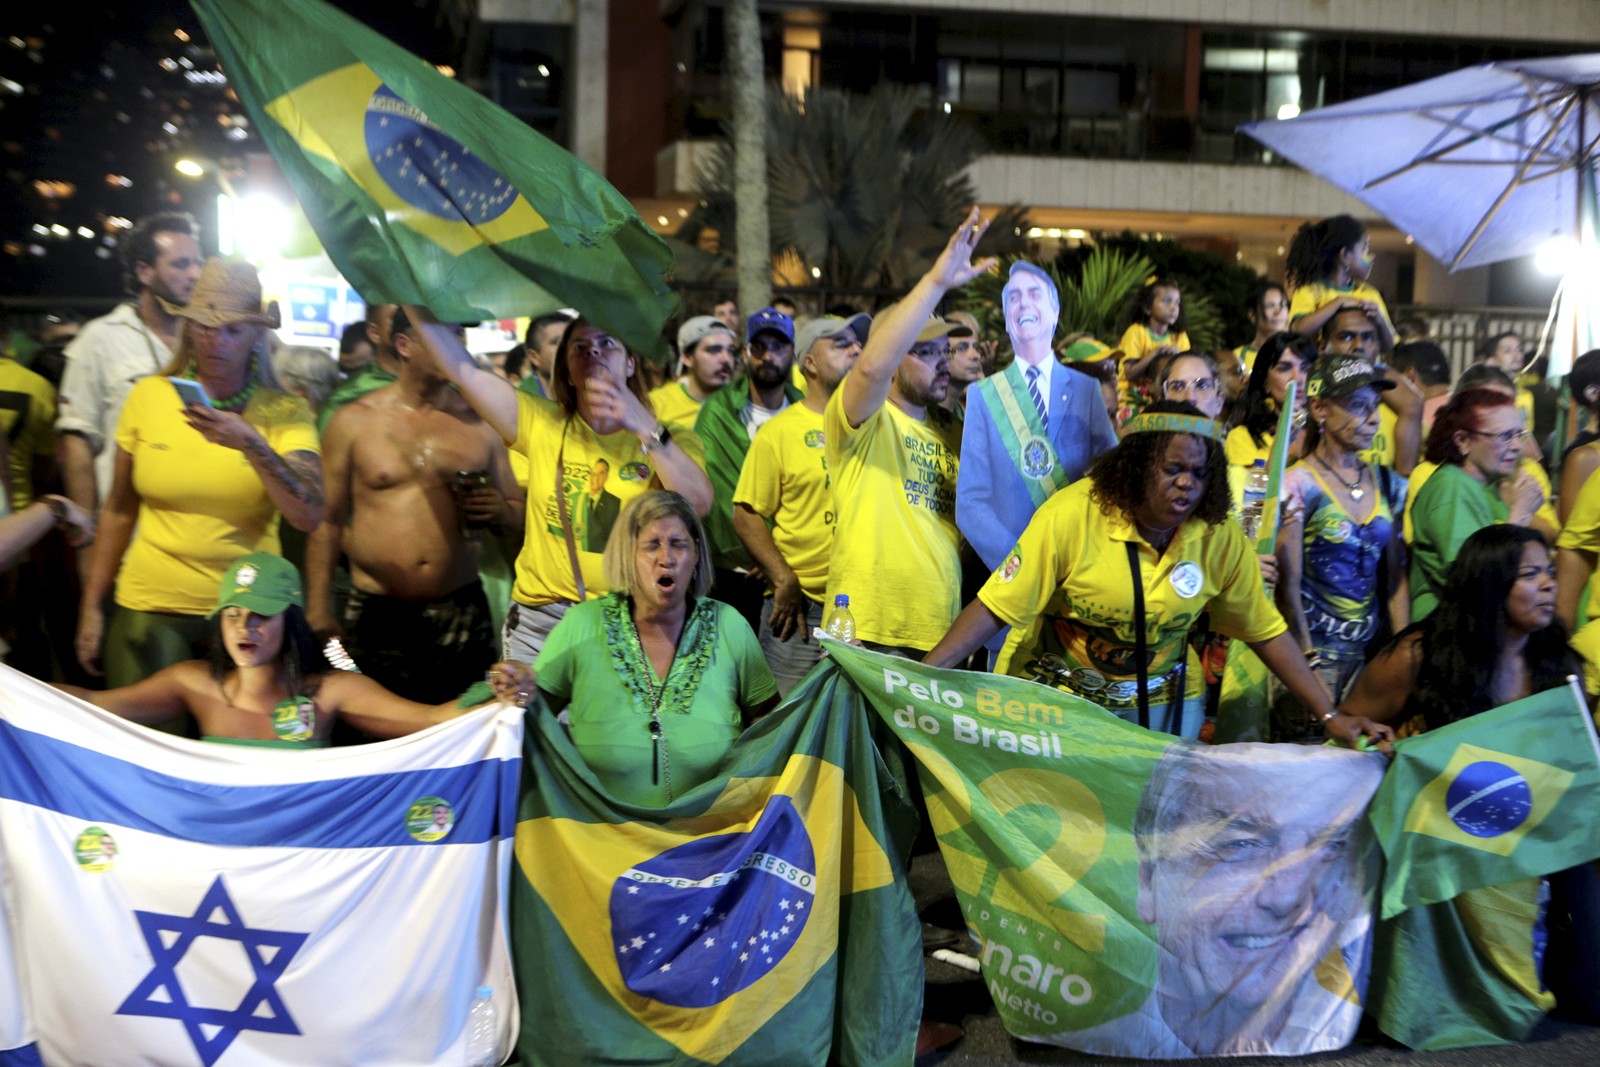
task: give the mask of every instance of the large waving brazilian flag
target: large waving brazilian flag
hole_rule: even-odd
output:
[[[1363,819],[1386,762],[1380,754],[1293,745],[1207,746],[1138,728],[1075,696],[1019,679],[934,668],[826,641],[829,655],[917,761],[930,819],[980,959],[983,978],[1007,1029],[1017,1037],[1103,1055],[1155,1059],[1254,1054],[1297,1055],[1340,1048],[1352,1039],[1361,1014],[1371,936],[1370,902],[1378,853]]]
[[[640,349],[653,347],[675,300],[664,281],[672,255],[623,197],[596,172],[510,114],[321,0],[191,0],[230,80],[287,177],[333,262],[367,302],[424,304],[446,322],[535,315],[566,306],[576,307]]]
[[[1396,743],[1393,762],[1369,815],[1386,857],[1382,916],[1387,919],[1414,905],[1447,901],[1466,891],[1548,874],[1600,857],[1600,835],[1595,834],[1594,819],[1600,794],[1600,748],[1581,692],[1574,684],[1541,693]]]
[[[538,710],[531,714],[512,882],[512,929],[523,1024],[519,1052],[523,1063],[567,1067],[592,1064],[905,1065],[912,1064],[923,990],[920,929],[896,841],[915,825],[902,793],[897,792],[869,737],[870,721],[835,672],[816,672],[781,709],[742,735],[716,776],[663,809],[631,807],[608,796],[554,718]]]

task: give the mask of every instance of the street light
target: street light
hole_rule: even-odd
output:
[[[179,173],[191,178],[199,178],[206,173],[205,168],[201,163],[189,158],[182,158],[175,162],[174,169]]]

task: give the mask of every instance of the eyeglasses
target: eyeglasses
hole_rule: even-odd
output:
[[[1215,392],[1218,386],[1217,378],[1212,377],[1189,380],[1179,379],[1170,379],[1165,382],[1163,388],[1166,395],[1184,395],[1191,392],[1201,395],[1207,395]]]
[[[941,359],[948,359],[950,353],[948,344],[926,344],[914,346],[910,351],[910,355],[924,362],[931,362]]]
[[[1501,445],[1508,445],[1528,440],[1533,435],[1527,430],[1510,430],[1494,433],[1469,428],[1468,432],[1474,435],[1492,438]]]

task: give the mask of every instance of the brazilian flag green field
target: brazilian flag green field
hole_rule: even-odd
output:
[[[574,306],[639,350],[652,349],[676,299],[663,280],[673,261],[665,242],[644,224],[627,200],[591,168],[485,98],[321,0],[191,0],[230,80],[290,183],[329,256],[366,302],[424,304],[445,322],[534,315]]]
[[[662,809],[630,806],[607,794],[555,718],[537,706],[529,715],[511,887],[511,925],[522,1023],[517,1062],[534,1067],[639,1064],[741,1067],[887,1067],[912,1063],[923,989],[920,929],[902,858],[915,831],[915,816],[872,743],[866,709],[838,671],[816,671],[778,710],[743,733],[715,775]]]

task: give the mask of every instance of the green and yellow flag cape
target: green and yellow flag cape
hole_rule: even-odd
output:
[[[902,859],[916,819],[876,753],[867,714],[835,671],[814,672],[783,707],[740,737],[716,776],[664,809],[630,807],[608,797],[554,717],[540,709],[530,712],[512,884],[512,932],[522,1021],[520,1062],[555,1067],[595,1064],[911,1065],[922,1001],[921,934]]]
[[[367,302],[424,304],[446,322],[533,315],[568,306],[577,308],[639,350],[652,350],[676,299],[663,282],[672,260],[665,243],[641,221],[629,203],[596,172],[501,108],[321,0],[191,0],[230,80],[286,176],[331,259]]]

